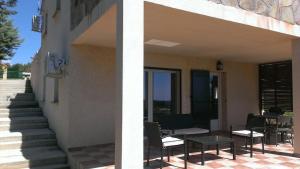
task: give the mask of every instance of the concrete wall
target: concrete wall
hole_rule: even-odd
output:
[[[57,136],[59,145],[66,150],[68,146],[69,138],[69,111],[69,84],[70,80],[66,74],[62,79],[57,80],[59,81],[58,89],[59,91],[59,101],[56,103],[53,102],[55,82],[55,79],[45,76],[45,58],[48,52],[50,52],[56,55],[61,56],[68,57],[69,43],[68,33],[69,22],[70,12],[69,14],[70,6],[69,1],[61,1],[61,11],[64,11],[64,13],[58,12],[55,16],[53,15],[55,11],[56,7],[56,1],[48,0],[44,0],[42,8],[42,15],[44,16],[48,15],[47,24],[47,31],[42,34],[42,45],[40,50],[33,62],[32,71],[32,85],[38,101],[44,112],[44,115],[48,118],[50,127],[52,129],[55,131]],[[67,73],[67,67],[66,70]]]
[[[67,148],[105,143],[114,142],[114,131],[115,95],[115,54],[114,49],[93,47],[91,46],[72,46],[70,51],[70,60],[66,77],[60,80],[60,88],[59,103],[55,104],[51,103],[49,99],[52,89],[52,82],[49,78],[47,81],[47,98],[44,104],[45,111],[50,123],[58,134],[58,138],[64,142]],[[224,117],[228,124],[240,125],[246,122],[247,113],[258,113],[258,70],[256,64],[238,63],[224,61],[224,65],[227,79],[227,112],[228,116]],[[216,60],[192,57],[180,56],[170,56],[151,54],[145,54],[145,66],[151,67],[172,68],[181,69],[182,73],[182,113],[190,113],[190,73],[191,69],[197,69],[215,71]],[[36,76],[38,75],[37,63],[33,63],[33,87],[37,88]]]
[[[115,57],[114,50],[110,49],[98,49],[93,47],[73,46],[71,52],[70,64],[69,71],[69,76],[71,83],[69,87],[71,92],[69,100],[70,106],[70,131],[69,129],[70,137],[69,146],[73,147],[113,142],[114,140],[114,129],[115,95],[116,97],[115,90]]]
[[[257,64],[241,63],[226,61],[224,61],[224,69],[226,81],[225,88],[226,86],[226,95],[225,102],[227,99],[226,108],[226,112],[223,112],[224,118],[228,125],[242,125],[246,123],[246,118],[248,113],[259,113],[259,104],[258,73],[258,68]],[[190,91],[191,83],[190,85],[191,77],[190,73],[192,69],[208,70],[212,72],[216,72],[216,64],[217,60],[210,59],[206,58],[186,57],[182,56],[171,56],[151,55],[145,54],[145,66],[167,68],[174,68],[182,70],[182,113],[191,113],[190,100],[191,95]]]

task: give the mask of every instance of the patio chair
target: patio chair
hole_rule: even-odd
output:
[[[172,148],[182,146],[184,149],[184,161],[185,169],[186,169],[187,165],[186,158],[186,151],[185,142],[184,140],[173,137],[167,136],[167,135],[163,137],[161,134],[161,132],[159,124],[155,122],[145,122],[144,127],[145,125],[145,132],[148,139],[148,145],[147,150],[148,148],[147,157],[147,166],[149,166],[150,152],[150,147],[155,147],[160,149],[161,161],[160,169],[161,168],[162,168],[164,154],[164,150],[167,150],[168,156],[168,163],[170,160],[170,148]]]
[[[265,133],[266,130],[265,125],[265,118],[261,116],[254,116],[249,114],[247,118],[247,123],[245,128],[241,130],[233,130],[233,126],[230,126],[230,137],[236,136],[240,137],[245,138],[246,143],[246,147],[247,147],[247,143],[250,139],[250,156],[252,159],[253,155],[253,146],[254,138],[260,138],[262,143],[262,152],[264,155],[264,151]]]
[[[293,122],[292,117],[288,116],[278,116],[276,121],[276,125],[274,131],[275,129],[275,141],[276,147],[278,144],[278,134],[282,135],[281,136],[281,141],[284,143],[288,135],[292,145],[293,145]]]

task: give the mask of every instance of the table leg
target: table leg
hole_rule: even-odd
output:
[[[189,159],[189,141],[186,140],[186,155],[188,161]]]
[[[184,168],[187,169],[187,153],[188,155],[187,148],[187,141],[188,140],[184,139]]]
[[[219,144],[216,145],[217,155],[219,155]]]
[[[235,145],[233,141],[231,144],[231,149],[233,156],[233,160],[236,160],[236,158]]]
[[[205,145],[201,144],[201,164],[204,165],[204,146]]]

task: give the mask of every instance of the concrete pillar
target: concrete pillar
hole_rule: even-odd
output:
[[[294,151],[296,154],[300,154],[300,39],[299,39],[292,41],[292,51],[293,57],[292,55],[293,69],[293,110],[295,115],[294,120],[295,137],[294,146]]]
[[[144,0],[117,0],[117,33],[116,48],[117,52],[116,56],[117,74],[117,93],[115,121],[115,161],[116,169],[143,169],[143,82],[144,60]]]
[[[7,80],[8,67],[5,65],[1,65],[0,63],[0,71],[2,68],[3,73],[2,78],[3,80]]]
[[[4,67],[3,71],[4,69],[3,74],[3,80],[7,80],[8,71],[7,67]]]

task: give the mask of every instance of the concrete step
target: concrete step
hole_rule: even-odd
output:
[[[0,93],[0,99],[4,101],[7,101],[12,99],[17,100],[34,100],[35,97],[33,93],[13,93],[15,94],[6,95],[2,95],[2,97]]]
[[[13,81],[4,81],[0,80],[0,86],[30,86],[30,83],[25,81],[11,82]]]
[[[70,169],[70,167],[66,164],[61,164],[59,165],[49,165],[40,167],[26,168],[21,168],[24,169]]]
[[[15,124],[11,126],[12,125],[8,124],[0,125],[0,131],[18,131],[28,129],[44,129],[49,127],[47,122],[43,122],[45,123],[41,123],[25,124]]]
[[[33,93],[33,91],[16,90],[10,91],[4,90],[6,91],[1,91],[0,96],[7,96],[14,95],[18,93]]]
[[[19,169],[26,168],[41,167],[45,167],[51,165],[59,165],[66,164],[67,162],[67,157],[64,152],[57,150],[53,150],[49,151],[45,151],[37,152],[30,154],[26,156],[20,155],[21,156],[16,156],[0,157],[0,168],[3,169]]]
[[[27,117],[38,116],[42,116],[43,114],[40,108],[24,108],[24,110],[20,109],[17,109],[17,111],[13,111],[16,109],[0,109],[0,118],[6,118],[23,117]],[[26,110],[27,109],[29,110]]]
[[[34,116],[32,117],[22,117],[6,118],[0,118],[0,125],[3,125],[8,124],[12,126],[18,124],[26,124],[43,123],[47,123],[47,119],[45,117],[41,116]]]
[[[2,93],[6,94],[7,93],[17,93],[15,92],[24,93],[32,93],[33,90],[31,89],[25,89],[21,88],[17,89],[12,89],[6,88],[4,89],[0,89],[0,93],[2,94]]]
[[[36,140],[32,140],[16,141],[4,142],[0,142],[0,150],[6,150],[17,149],[21,149],[35,147],[53,146],[56,146],[57,144],[57,143],[56,139],[34,139]]]
[[[0,91],[7,91],[22,90],[32,90],[32,88],[31,87],[21,86],[17,87],[19,86],[0,86]]]
[[[38,102],[36,101],[12,101],[14,102],[8,101],[4,101],[6,102],[1,102],[0,104],[0,108],[19,108],[34,107],[38,107]]]
[[[25,130],[21,130],[16,132],[10,131],[1,131],[0,134],[0,142],[20,141],[34,140],[41,139],[55,139],[55,133],[52,131],[48,129],[29,129]]]
[[[8,157],[13,156],[18,156],[22,155],[25,156],[29,156],[31,154],[38,153],[44,151],[58,150],[60,149],[56,146],[46,146],[42,147],[26,148],[18,149],[4,150],[0,150],[0,158]]]
[[[23,90],[31,90],[32,92],[32,88],[31,87],[27,87],[25,86],[23,87],[19,86],[21,87],[13,86],[0,86],[0,91],[8,91]]]

